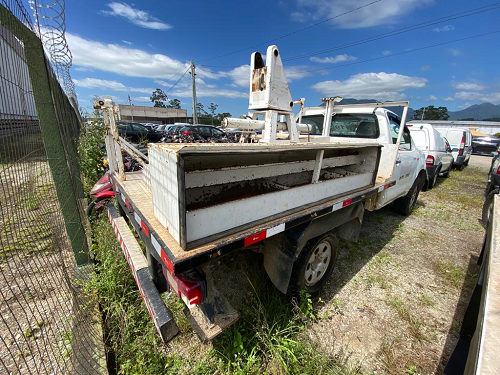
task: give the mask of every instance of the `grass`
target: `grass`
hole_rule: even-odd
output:
[[[358,374],[357,367],[351,368],[339,358],[322,354],[304,333],[305,328],[318,318],[315,312],[313,299],[303,291],[296,300],[283,295],[274,288],[264,276],[264,272],[249,281],[253,292],[251,297],[240,311],[240,320],[214,340],[206,356],[195,353],[191,355],[177,354],[167,350],[160,340],[153,323],[144,305],[131,273],[108,221],[104,218],[95,222],[93,250],[97,261],[97,271],[85,287],[88,294],[97,294],[103,310],[107,349],[116,354],[118,374],[196,373],[207,374],[314,374],[318,373],[333,374]],[[181,314],[184,305],[174,295],[166,295],[165,300],[172,311],[184,336],[176,339],[182,341],[182,345],[193,345],[189,337],[195,336],[186,319]]]
[[[454,286],[459,289],[463,283],[466,275],[466,271],[463,268],[455,266],[455,265],[449,262],[436,262],[434,265],[436,273],[449,284]]]
[[[395,310],[401,319],[407,322],[409,330],[412,336],[419,341],[427,339],[422,330],[422,322],[413,315],[410,311],[408,307],[405,303],[405,300],[400,297],[390,297],[386,299],[387,306],[388,305]]]

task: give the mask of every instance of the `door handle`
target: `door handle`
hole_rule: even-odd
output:
[[[396,165],[397,165],[401,164],[401,160],[399,159],[397,160],[396,161]]]

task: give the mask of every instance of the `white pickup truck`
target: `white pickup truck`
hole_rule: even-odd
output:
[[[266,65],[259,53],[253,53],[251,62],[250,119],[226,119],[226,124],[241,129],[263,129],[263,140],[256,144],[150,144],[147,158],[118,135],[112,101],[106,97],[96,106],[103,110],[107,130],[106,141],[112,185],[118,200],[118,211],[109,205],[108,215],[149,311],[162,338],[168,342],[179,332],[170,311],[164,305],[159,293],[171,288],[186,304],[185,312],[191,324],[202,340],[210,340],[235,321],[238,315],[219,291],[211,275],[209,265],[220,257],[245,248],[263,253],[265,269],[275,286],[284,293],[300,289],[313,293],[318,292],[332,272],[338,254],[337,237],[357,242],[365,209],[376,210],[393,201],[398,212],[409,214],[426,179],[425,162],[421,152],[415,148],[404,125],[408,103],[381,103],[341,106],[336,105],[337,98],[326,99],[323,107],[301,108],[298,118],[294,114],[292,101],[278,49],[271,45],[267,51]],[[124,173],[121,155],[123,150],[140,159],[143,171]],[[386,105],[399,105],[404,107],[402,119],[386,109]],[[127,221],[132,225],[146,248],[146,258],[130,230]],[[275,137],[278,129],[285,129],[289,139],[280,141]]]

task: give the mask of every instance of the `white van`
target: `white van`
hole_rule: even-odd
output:
[[[438,175],[443,175],[444,177],[448,177],[454,161],[450,146],[448,143],[432,125],[424,123],[420,123],[416,124],[408,123],[407,126],[410,131],[413,140],[418,148],[423,151],[426,159],[427,180],[426,189],[432,189],[436,183]]]
[[[468,165],[472,151],[472,136],[470,130],[465,128],[447,127],[443,127],[435,126],[436,130],[445,138],[447,139],[451,146],[454,159],[454,165],[457,169],[461,170]]]

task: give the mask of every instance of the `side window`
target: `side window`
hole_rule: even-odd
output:
[[[412,149],[411,144],[411,136],[409,131],[407,127],[405,126],[403,130],[402,138],[401,139],[399,148],[402,149],[406,150],[410,150]]]
[[[394,145],[395,144],[396,144],[399,132],[400,126],[400,120],[392,116],[388,116],[389,121],[390,125],[391,133],[391,137]],[[402,139],[401,144],[403,141]]]
[[[140,125],[132,124],[132,127],[133,131],[140,132],[147,132],[147,129],[144,127]]]
[[[217,136],[219,137],[223,135],[223,132],[221,130],[214,128],[210,128],[212,132],[213,136]]]
[[[127,128],[127,124],[119,124],[121,123],[117,124],[117,127],[119,131],[125,131],[129,130]]]
[[[201,135],[203,136],[210,137],[211,135],[211,133],[210,128],[206,127],[199,127],[198,129]]]

